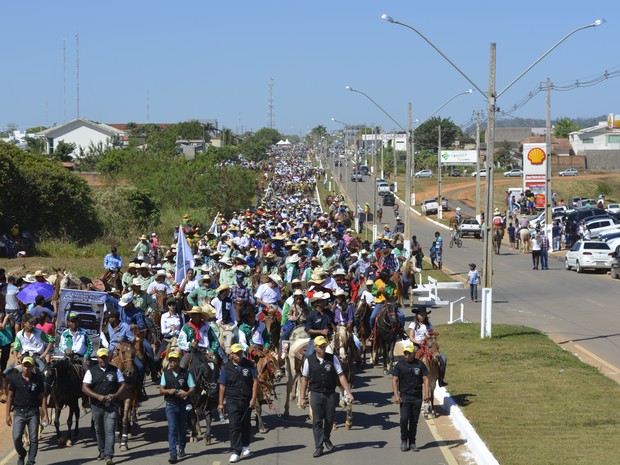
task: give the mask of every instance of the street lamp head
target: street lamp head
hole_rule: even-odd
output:
[[[348,86],[345,86],[346,89],[352,91],[353,91],[352,87],[347,85]]]
[[[468,89],[467,93],[471,94],[472,92],[473,94],[473,89],[469,88],[471,89]]]
[[[336,119],[332,117],[331,120],[335,122],[336,120]]]
[[[593,24],[592,25],[596,27],[597,26],[599,26],[605,23],[606,21],[606,20],[602,18],[600,19],[595,20]]]
[[[380,18],[391,23],[394,23],[395,21],[392,17],[386,14],[383,14]]]

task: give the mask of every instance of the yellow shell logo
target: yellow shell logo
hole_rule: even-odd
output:
[[[530,161],[532,165],[541,165],[544,161],[546,157],[545,151],[543,149],[539,148],[534,148],[528,152],[527,158]]]

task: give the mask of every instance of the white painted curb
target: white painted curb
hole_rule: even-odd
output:
[[[443,405],[443,409],[449,412],[449,416],[453,425],[457,428],[467,442],[467,446],[470,450],[475,458],[477,465],[499,465],[499,463],[490,451],[484,442],[448,393],[445,388],[437,386],[434,392],[435,398]]]

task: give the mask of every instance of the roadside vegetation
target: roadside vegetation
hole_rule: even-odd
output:
[[[469,324],[435,325],[440,335],[440,346],[449,359],[448,377],[450,394],[501,465],[530,465],[555,464],[588,465],[594,463],[616,463],[620,454],[620,420],[617,414],[620,409],[620,386],[567,351],[563,350],[539,330],[522,326],[493,325],[493,339],[480,339],[480,325]]]

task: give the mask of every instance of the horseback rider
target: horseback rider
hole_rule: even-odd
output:
[[[270,334],[263,321],[257,321],[255,312],[253,307],[247,306],[242,315],[242,322],[239,327],[239,342],[243,347],[247,353],[250,347],[261,350],[270,348]]]
[[[34,358],[38,371],[43,374],[45,366],[44,360],[49,361],[55,340],[54,337],[47,334],[40,329],[35,327],[37,320],[36,316],[26,314],[22,321],[23,325],[23,329],[17,332],[13,346],[14,362],[7,367],[5,374],[9,369],[14,367],[19,370],[21,367],[21,360],[25,357],[30,357]]]
[[[461,208],[459,207],[457,207],[455,211],[456,211],[455,216],[456,228],[454,228],[458,231],[460,231],[460,226],[462,221]]]
[[[211,305],[216,309],[216,319],[217,323],[228,324],[233,324],[237,323],[236,312],[235,312],[232,300],[230,296],[231,287],[227,284],[222,284],[216,289],[217,295],[211,302]]]
[[[190,321],[183,326],[179,334],[177,343],[180,350],[184,352],[180,367],[187,368],[191,355],[191,351],[197,349],[209,352],[214,355],[218,353],[219,347],[219,343],[211,326],[203,319],[204,313],[201,307],[195,306],[190,310],[184,313],[190,317]],[[212,305],[207,306],[213,309]]]
[[[187,300],[189,304],[193,307],[200,307],[207,302],[209,302],[217,295],[215,289],[213,289],[211,276],[207,274],[203,274],[198,281],[199,286],[197,287],[187,295]]]
[[[122,257],[117,253],[117,249],[114,245],[110,249],[110,253],[105,256],[104,261],[104,269],[110,272],[115,273],[121,270],[122,266]]]
[[[314,293],[311,299],[312,310],[309,314],[306,321],[305,329],[311,338],[306,351],[306,357],[313,353],[314,349],[314,338],[317,336],[323,336],[327,339],[331,338],[334,326],[334,315],[329,307],[330,293],[318,291]]]
[[[425,347],[427,340],[428,334],[434,330],[433,325],[429,322],[428,315],[432,312],[424,307],[413,309],[415,320],[409,324],[408,331],[407,330],[409,341],[413,343],[417,351]],[[447,359],[443,352],[440,352],[441,360],[438,383],[440,387],[446,386],[449,384],[444,380],[446,369]]]
[[[122,287],[122,292],[131,292],[131,286],[133,282],[138,276],[137,270],[138,266],[135,262],[130,262],[128,266],[127,270],[123,275],[121,279]]]
[[[160,329],[162,337],[162,341],[155,359],[156,364],[159,366],[164,352],[165,352],[173,338],[177,337],[177,338],[184,323],[182,317],[177,310],[177,302],[173,297],[169,297],[166,303],[167,312],[163,313],[161,316],[160,325]]]
[[[126,341],[130,343],[139,342],[140,337],[135,335],[130,326],[126,322],[122,321],[120,312],[116,309],[112,309],[107,312],[105,316],[108,320],[107,331],[108,329],[107,341],[109,351],[113,353],[120,342]],[[138,384],[142,385],[144,378],[145,370],[144,365],[136,352],[133,360],[138,376]]]
[[[79,363],[86,369],[90,363],[90,357],[93,351],[93,347],[92,340],[88,332],[84,329],[79,327],[79,318],[78,314],[74,312],[70,312],[67,319],[67,329],[64,330],[61,336],[59,346],[60,351],[64,352],[67,357],[71,358],[74,363]]]
[[[285,303],[283,310],[282,318],[281,322],[282,326],[281,334],[280,338],[282,347],[281,354],[281,359],[286,359],[288,352],[290,335],[297,327],[305,325],[309,310],[306,299],[302,290],[297,288],[292,295],[293,300],[291,304]]]
[[[374,332],[375,321],[380,311],[390,298],[398,298],[398,289],[395,283],[390,278],[391,274],[389,268],[384,268],[379,271],[379,278],[373,283],[372,293],[375,297],[375,307],[370,317],[371,333]],[[404,327],[404,315],[401,309],[398,307],[397,312],[401,327]]]

